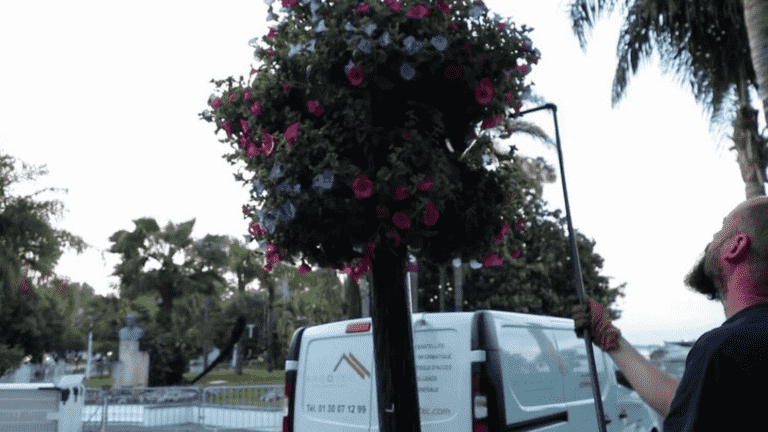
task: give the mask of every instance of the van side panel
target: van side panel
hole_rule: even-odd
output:
[[[300,353],[299,368],[301,372],[297,390],[294,419],[296,432],[357,432],[370,430],[372,413],[377,410],[371,403],[373,383],[373,341],[370,333],[346,333],[342,322],[309,328],[302,337],[306,341]]]

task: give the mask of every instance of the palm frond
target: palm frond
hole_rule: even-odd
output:
[[[586,38],[588,34],[594,26],[596,21],[601,18],[604,14],[610,15],[619,0],[576,0],[571,3],[570,10],[570,15],[574,34],[578,39],[582,50],[586,49]],[[625,8],[628,4],[630,0],[624,0]]]

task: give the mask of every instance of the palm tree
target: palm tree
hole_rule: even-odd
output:
[[[747,198],[764,194],[765,169],[768,164],[767,140],[758,134],[756,121],[757,111],[751,108],[749,89],[756,87],[756,76],[751,56],[744,9],[740,0],[711,0],[694,2],[682,0],[636,0],[630,4],[630,0],[624,0],[624,8],[627,13],[617,48],[619,58],[613,82],[612,105],[616,106],[624,95],[630,72],[636,75],[639,59],[651,57],[655,45],[667,70],[676,69],[677,76],[689,82],[697,102],[705,104],[706,110],[711,110],[711,126],[717,120],[732,116],[736,105],[732,99],[727,97],[734,88],[739,107],[735,111],[733,139],[738,156],[738,161],[746,187]],[[617,0],[573,0],[570,6],[573,29],[583,50],[586,46],[585,26],[592,27],[595,19],[605,12],[611,13]],[[753,25],[757,31],[760,19],[756,16]],[[757,13],[757,8],[751,8],[747,13]],[[751,54],[757,59],[760,52]]]
[[[762,101],[766,123],[768,123],[768,58],[766,51],[768,32],[768,1],[764,0],[743,0],[744,17],[751,50],[752,63],[756,71],[759,97]]]

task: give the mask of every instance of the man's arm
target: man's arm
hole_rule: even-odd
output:
[[[624,338],[620,336],[618,349],[608,353],[609,354],[641,398],[664,417],[667,415],[679,384],[676,379],[659,369],[634,349]]]

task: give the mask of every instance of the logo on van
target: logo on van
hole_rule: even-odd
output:
[[[364,379],[371,374],[369,372],[351,353],[347,354],[343,354],[340,359],[333,371],[336,372],[340,364],[345,360],[362,379]]]

